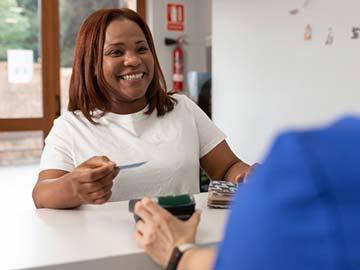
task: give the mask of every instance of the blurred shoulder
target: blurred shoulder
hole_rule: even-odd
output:
[[[187,96],[185,94],[181,94],[177,93],[171,96],[177,100],[177,104],[174,106],[183,107],[192,108],[196,106],[197,106],[196,103]]]
[[[57,118],[56,118],[54,122],[54,126],[62,128],[61,127],[77,126],[81,123],[84,124],[88,122],[89,122],[82,113],[81,111],[75,111],[73,112],[67,111],[65,112]]]

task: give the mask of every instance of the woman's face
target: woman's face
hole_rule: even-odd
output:
[[[132,21],[125,19],[118,19],[111,22],[106,29],[105,40],[103,54],[103,73],[106,81],[116,92],[111,94],[117,102],[124,103],[134,103],[138,102],[142,103],[146,101],[145,94],[149,85],[153,79],[154,71],[154,60],[144,34],[139,26]]]

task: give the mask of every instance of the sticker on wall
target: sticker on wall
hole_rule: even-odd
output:
[[[288,12],[292,15],[296,15],[299,14],[300,10],[299,8],[295,8],[291,10]],[[307,8],[312,0],[305,0],[305,1],[302,7],[303,9]]]
[[[311,2],[313,0],[305,0],[304,5],[303,3],[303,8],[307,8]]]
[[[304,36],[304,40],[307,41],[313,40],[312,39],[312,28],[310,24],[307,24],[305,28]]]
[[[299,13],[299,9],[296,8],[291,10],[288,12],[292,15],[297,15]]]
[[[184,4],[176,4],[170,3],[168,4],[167,5],[167,30],[170,31],[184,31]]]
[[[330,26],[330,28],[328,28],[328,32],[327,37],[325,43],[325,45],[332,45],[334,41],[334,35],[333,30]]]
[[[359,39],[360,37],[360,27],[353,27],[352,30],[352,34],[353,34],[351,38],[352,39]]]

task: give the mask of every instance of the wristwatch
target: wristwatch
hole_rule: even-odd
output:
[[[180,260],[182,256],[185,252],[186,251],[190,249],[198,247],[195,244],[191,243],[182,243],[184,244],[177,245],[173,250],[168,264],[166,268],[166,270],[176,270]]]

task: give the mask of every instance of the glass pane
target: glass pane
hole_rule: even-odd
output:
[[[68,98],[68,91],[72,69],[73,59],[73,53],[76,36],[82,22],[86,17],[97,9],[106,8],[127,7],[132,9],[136,9],[136,0],[101,0],[103,1],[95,0],[59,0],[60,10],[60,34],[61,62],[61,68],[60,72],[61,82],[61,111],[62,113],[67,110]]]
[[[42,131],[28,131],[24,132],[0,132],[0,167],[4,166],[13,165],[35,164],[39,164],[40,158],[41,153],[43,145],[43,135]]]
[[[38,0],[0,0],[0,118],[25,118],[42,117],[43,114],[42,109],[41,72],[40,53],[39,4]]]

